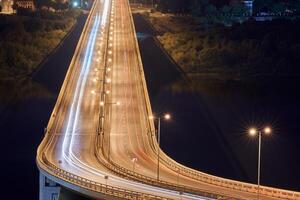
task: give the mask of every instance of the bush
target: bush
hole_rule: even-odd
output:
[[[229,74],[233,77],[238,75],[248,77],[254,75],[268,75],[272,74],[277,76],[286,75],[292,75],[300,72],[298,65],[300,61],[300,38],[299,40],[300,30],[299,21],[288,21],[277,20],[270,22],[249,22],[242,24],[237,24],[229,28],[225,27],[218,27],[208,31],[196,32],[193,30],[187,30],[177,33],[166,33],[158,38],[170,54],[183,68],[187,72],[211,72],[223,74]]]
[[[4,69],[12,71],[14,75],[19,73],[23,74],[30,74],[33,69],[39,64],[46,55],[50,53],[53,48],[58,45],[59,41],[65,36],[75,22],[75,18],[79,16],[80,12],[76,10],[72,11],[57,14],[44,11],[40,11],[30,16],[0,16],[0,50],[0,70]]]

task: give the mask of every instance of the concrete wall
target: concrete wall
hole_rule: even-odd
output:
[[[60,185],[53,181],[48,178],[41,173],[40,172],[39,191],[39,200],[57,200],[59,199],[60,189],[61,189]]]

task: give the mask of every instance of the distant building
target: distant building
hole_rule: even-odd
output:
[[[8,14],[13,13],[13,0],[0,0],[0,5],[2,9],[0,12],[3,13]]]
[[[242,1],[247,9],[248,11],[248,13],[251,17],[253,14],[253,0],[242,0]]]
[[[34,1],[32,0],[16,0],[15,3],[18,8],[22,8],[26,9],[35,10],[35,8]]]
[[[231,0],[229,1],[231,5],[238,4],[240,3],[244,5],[247,10],[247,14],[251,16],[253,15],[253,4],[254,0]]]

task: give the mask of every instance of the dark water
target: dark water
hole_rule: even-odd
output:
[[[31,98],[21,102],[11,105],[0,112],[0,122],[1,138],[0,142],[1,154],[1,165],[0,165],[2,197],[9,196],[5,199],[38,199],[38,188],[39,182],[38,175],[38,170],[35,163],[36,150],[43,137],[44,128],[47,124],[54,106],[58,94],[79,38],[87,15],[81,15],[75,28],[56,52],[52,55],[47,60],[36,73],[34,78],[34,82],[38,82],[41,86],[47,90],[43,93],[52,94],[47,96],[39,95],[39,98]]]
[[[142,36],[147,35],[151,37],[140,37],[139,43],[153,110],[156,113],[170,112],[173,117],[172,122],[163,122],[162,127],[162,147],[164,151],[179,162],[196,169],[216,175],[255,183],[257,170],[257,139],[247,136],[247,129],[253,125],[261,126],[270,125],[273,129],[273,135],[263,137],[262,150],[262,173],[261,182],[267,185],[291,189],[300,190],[300,157],[298,153],[300,149],[300,128],[298,121],[300,117],[300,96],[298,90],[299,80],[267,80],[250,83],[240,83],[228,82],[220,84],[206,80],[200,81],[197,92],[185,89],[190,88],[190,83],[186,81],[181,72],[175,64],[171,62],[152,37],[155,33],[148,24],[138,14],[134,18],[137,32]]]

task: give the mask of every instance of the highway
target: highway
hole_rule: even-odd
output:
[[[157,181],[158,145],[156,139],[154,121],[149,99],[129,4],[127,0],[95,0],[68,71],[46,131],[45,136],[37,152],[37,164],[41,172],[54,179],[62,185],[95,198],[119,197],[123,199],[251,199],[257,199],[257,187],[253,185],[216,177],[190,169],[177,163],[160,151],[160,177]],[[262,187],[260,199],[300,199],[299,193],[271,188]]]

